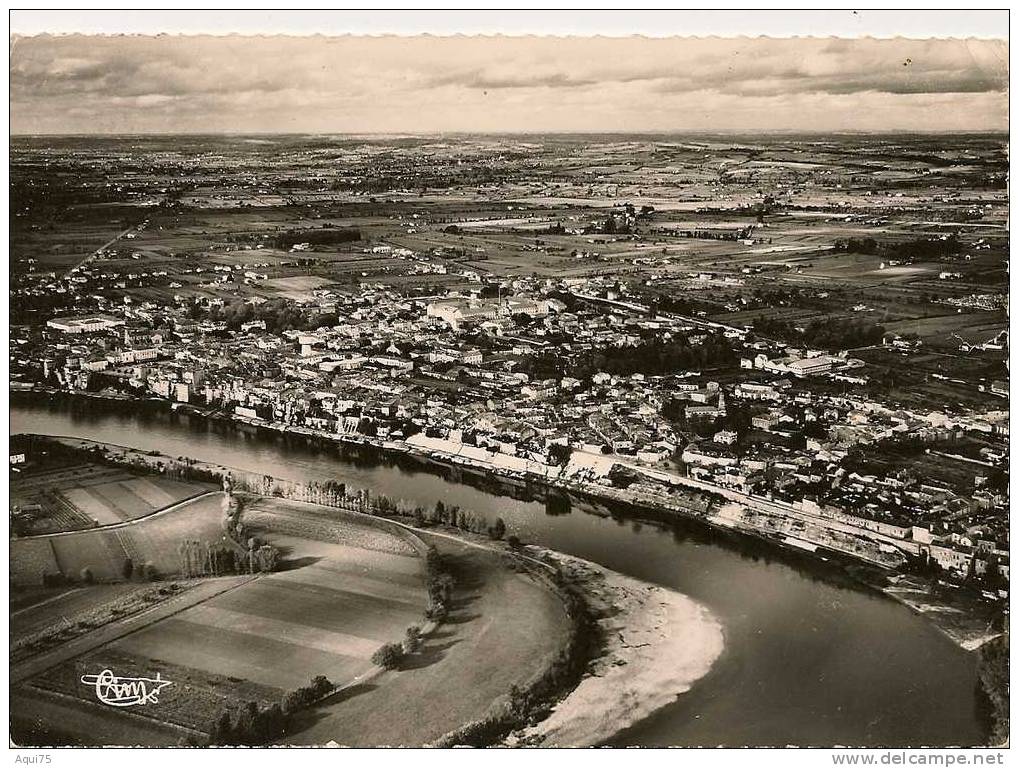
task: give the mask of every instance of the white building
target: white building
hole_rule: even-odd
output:
[[[63,333],[72,334],[94,333],[108,330],[125,325],[123,320],[108,316],[96,315],[84,317],[58,317],[47,321],[47,326]]]

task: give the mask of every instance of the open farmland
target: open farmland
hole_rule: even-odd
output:
[[[12,606],[10,636],[13,643],[39,631],[58,624],[69,617],[94,611],[154,588],[150,584],[130,583],[121,583],[67,588],[63,587],[40,590],[36,598],[37,602],[18,608]]]
[[[18,613],[17,697],[23,720],[67,724],[59,738],[79,742],[95,704],[79,678],[105,668],[175,681],[155,711],[162,731],[130,736],[151,743],[236,738],[209,725],[220,711],[246,701],[269,705],[318,674],[348,686],[289,719],[286,744],[421,745],[474,720],[458,739],[486,739],[494,706],[519,721],[534,717],[606,643],[566,660],[585,618],[559,579],[544,580],[520,539],[598,559],[642,578],[702,593],[734,627],[734,655],[681,704],[616,739],[715,745],[743,735],[757,743],[874,743],[950,739],[973,744],[971,656],[913,669],[947,641],[936,635],[930,649],[869,611],[883,599],[869,593],[859,611],[849,591],[813,574],[853,558],[906,572],[975,605],[968,645],[1008,627],[1008,138],[1005,134],[765,135],[524,136],[23,138],[12,141],[11,233],[12,400],[27,402],[22,420],[88,452],[66,460],[119,462],[176,477],[212,478],[236,464],[237,521],[216,491],[161,514],[184,489],[112,470],[65,467],[22,489],[19,504],[74,532],[12,541],[12,583],[34,621]],[[443,622],[391,670],[372,666],[372,652],[425,620],[425,604]],[[147,580],[183,590],[129,615],[116,615],[101,596]],[[805,607],[775,632],[757,591],[733,589],[741,564],[754,565],[745,575]],[[867,681],[833,661],[831,638],[859,618]],[[616,625],[600,638],[660,658],[624,630],[622,604],[588,607]],[[800,552],[808,579],[791,581],[801,558],[761,558],[742,534]],[[619,686],[620,722],[632,721],[653,697]],[[792,687],[785,665],[791,647],[808,662]],[[440,558],[395,527],[411,519]],[[27,452],[10,473],[27,476],[42,459]],[[787,706],[778,731],[754,716]],[[639,679],[638,665],[620,659],[614,672]],[[940,607],[921,617],[953,632]],[[623,525],[629,516],[660,518],[660,526]],[[587,495],[604,499],[597,518],[588,517]],[[944,729],[930,693],[946,697]],[[89,445],[89,438],[145,448]]]
[[[332,305],[343,292],[380,284],[401,291],[434,294],[496,280],[602,278],[639,282],[683,278],[698,272],[741,277],[744,285],[697,292],[709,315],[725,314],[759,288],[799,286],[815,292],[847,290],[845,311],[858,303],[878,303],[874,291],[902,290],[918,310],[945,295],[1001,290],[1007,256],[1006,205],[1000,190],[1004,144],[992,136],[960,136],[942,148],[923,139],[819,137],[809,141],[787,137],[612,137],[476,138],[457,144],[457,162],[450,162],[448,143],[425,137],[394,143],[339,137],[293,137],[239,144],[217,139],[147,139],[136,145],[108,149],[98,166],[87,164],[88,152],[50,165],[49,173],[91,182],[62,192],[78,201],[73,214],[51,215],[40,228],[30,207],[12,220],[12,262],[16,271],[28,270],[26,291],[33,296],[48,266],[63,268],[121,234],[79,273],[84,288],[116,303],[127,296],[165,306],[182,299],[216,309],[215,304],[281,298],[300,302],[312,325],[319,305]],[[28,138],[14,145],[13,184],[29,193],[55,184],[32,161],[39,148]],[[923,252],[912,245],[956,237],[960,247]],[[159,193],[183,166],[188,173],[173,196]],[[36,312],[36,299],[15,297],[15,312]],[[838,245],[871,240],[877,245],[864,251]],[[125,195],[110,194],[107,182],[124,185]],[[608,218],[629,220],[625,228],[608,225]]]
[[[497,555],[445,537],[427,537],[451,562],[457,581],[451,617],[425,642],[420,660],[385,674],[376,683],[333,698],[295,723],[294,733],[283,741],[289,744],[321,744],[333,740],[346,746],[418,746],[434,740],[460,725],[480,716],[513,685],[522,686],[544,669],[561,649],[570,624],[560,599],[545,586],[526,575],[509,570]]]
[[[324,278],[312,276],[296,276],[292,277],[274,278],[263,282],[264,286],[275,291],[280,295],[293,300],[308,301],[312,299],[314,290],[329,285],[332,281]]]
[[[81,676],[112,668],[122,675],[160,676],[173,682],[145,712],[154,724],[144,735],[125,727],[140,743],[171,744],[188,734],[202,735],[221,712],[251,700],[266,707],[319,674],[340,685],[372,669],[371,654],[385,642],[401,639],[409,625],[423,625],[427,599],[420,542],[399,533],[368,526],[349,512],[302,503],[263,498],[249,509],[248,524],[279,547],[283,557],[281,570],[200,595],[177,597],[182,608],[157,607],[151,620],[132,618],[132,630],[118,633],[116,623],[105,628],[111,639],[85,652],[53,660],[14,689],[23,709],[15,725],[31,742],[44,714],[62,713],[62,741],[88,744],[88,733],[77,731],[95,711],[94,691],[81,683]],[[407,664],[380,677],[376,683],[339,695],[295,721],[287,743],[422,744],[482,712],[514,684],[522,685],[545,668],[560,650],[569,623],[558,597],[531,577],[507,568],[498,555],[438,536],[432,542],[443,552],[456,582],[450,616]],[[31,622],[20,621],[18,633],[35,632],[96,610],[109,601],[119,602],[148,587],[123,584],[36,595]],[[158,517],[128,527],[147,527],[149,536],[168,535],[204,517],[191,503],[164,517],[179,517],[174,526],[151,530]],[[123,719],[123,713],[109,713],[111,723]]]
[[[23,585],[41,586],[45,574],[60,573],[51,538],[19,540],[10,543],[10,579],[14,584]]]
[[[122,578],[125,561],[129,558],[137,567],[149,562],[159,574],[174,574],[179,568],[177,545],[185,538],[216,542],[222,538],[222,495],[216,493],[183,503],[166,514],[159,514],[110,529],[71,532],[38,539],[14,539],[10,546],[11,573],[16,584],[41,585],[45,574],[59,574],[72,581],[82,580],[86,568],[96,581],[115,581]]]
[[[269,515],[263,511],[262,522],[285,554],[283,570],[219,593],[122,636],[82,656],[66,660],[31,679],[30,688],[81,698],[84,706],[94,697],[79,677],[112,667],[125,675],[132,670],[158,672],[176,684],[148,715],[176,726],[199,730],[206,728],[222,709],[250,699],[267,705],[320,674],[338,685],[371,669],[370,655],[384,642],[401,639],[408,626],[422,624],[426,600],[421,557],[397,535],[347,522],[335,524],[329,541],[272,534]],[[81,610],[93,610],[98,601],[124,598],[110,590],[144,589],[133,584],[114,587],[95,587],[57,595],[19,631],[38,631],[48,623],[61,621],[65,609],[72,617]],[[195,511],[177,510],[184,519],[195,521]],[[170,534],[177,529],[163,528],[148,535]],[[271,509],[273,502],[263,502],[263,510]]]
[[[304,684],[314,676],[322,673],[335,683],[349,680],[371,667],[370,656],[383,642],[400,639],[408,626],[422,621],[425,604],[420,575],[409,571],[420,564],[416,561],[405,564],[391,557],[373,556],[371,564],[334,563],[327,558],[301,569],[301,578],[288,578],[288,572],[265,577],[127,637],[115,644],[116,649],[143,658],[155,658],[286,690]],[[396,595],[386,598],[371,593],[371,586],[381,581],[403,585]]]
[[[135,718],[97,703],[75,703],[69,706],[69,700],[61,694],[23,687],[12,689],[10,698],[13,715],[11,723],[11,741],[21,747],[39,745],[61,745],[73,747],[102,747],[114,744],[137,746],[175,746],[185,734],[180,729],[153,719]]]
[[[96,465],[79,465],[21,475],[11,480],[11,505],[22,508],[39,505],[25,533],[48,533],[120,523],[147,515],[209,489],[207,485],[179,481],[157,476],[137,475],[120,469]]]
[[[229,675],[179,665],[159,658],[141,657],[119,651],[113,646],[101,651],[82,657],[53,668],[33,679],[31,686],[23,690],[38,697],[37,691],[48,691],[80,699],[80,704],[68,706],[69,712],[89,707],[94,699],[94,691],[81,683],[81,677],[108,669],[116,669],[118,674],[151,677],[157,674],[174,683],[159,694],[159,701],[147,707],[148,716],[155,720],[200,732],[225,709],[234,709],[242,702],[255,701],[264,706],[280,700],[284,690],[245,681]]]

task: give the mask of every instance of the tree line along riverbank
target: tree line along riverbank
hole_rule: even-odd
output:
[[[435,745],[484,745],[510,738],[513,733],[530,729],[527,737],[532,743],[539,739],[538,725],[555,707],[557,727],[551,734],[556,743],[565,737],[570,744],[588,744],[613,735],[605,730],[617,718],[621,729],[634,722],[635,713],[626,701],[637,697],[645,703],[635,712],[648,713],[670,702],[709,669],[721,649],[721,631],[707,610],[677,593],[633,580],[599,567],[523,544],[497,519],[493,525],[469,511],[441,504],[429,509],[410,508],[381,495],[357,492],[352,495],[340,483],[298,483],[216,464],[75,438],[44,438],[79,454],[81,459],[216,484],[227,476],[238,492],[328,506],[376,525],[399,525],[433,535],[452,535],[499,554],[506,568],[521,571],[544,584],[562,600],[570,624],[559,651],[549,656],[531,678],[499,698],[482,714],[434,741]],[[593,658],[613,658],[613,667],[626,667],[630,687],[620,687],[619,681],[586,671]],[[660,648],[655,638],[686,638],[697,642]],[[606,625],[606,617],[625,616],[625,630],[616,619]],[[573,703],[579,685],[586,705]],[[632,712],[629,718],[614,717],[623,708]],[[643,635],[649,642],[633,642],[632,637]],[[713,642],[700,642],[707,635]]]
[[[504,475],[485,467],[459,464],[406,444],[393,445],[359,435],[327,435],[308,430],[284,430],[281,425],[241,422],[228,414],[184,406],[176,411],[212,423],[337,452],[343,460],[355,462],[384,462],[423,470],[492,492],[527,500],[544,498],[550,511],[571,496],[609,506],[619,516],[708,531],[709,540],[716,543],[734,542],[737,547],[768,551],[797,565],[838,578],[841,574],[900,603],[919,614],[960,647],[972,652],[1003,631],[1002,607],[987,604],[978,593],[971,594],[964,588],[942,586],[936,575],[898,571],[855,556],[853,552],[829,548],[820,543],[808,550],[774,532],[710,513],[726,506],[726,499],[706,489],[672,489],[668,497],[590,482],[563,482],[530,475],[519,477]],[[11,396],[32,403],[53,399],[89,409],[111,408],[118,414],[134,409],[141,413],[167,413],[174,404],[158,399],[134,401],[107,400],[94,393],[87,395],[53,390],[41,391],[18,391]]]

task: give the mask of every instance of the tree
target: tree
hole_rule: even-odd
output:
[[[452,598],[452,594],[455,584],[453,577],[448,573],[443,573],[438,576],[435,583],[436,587],[436,596],[444,603],[448,604]]]
[[[279,703],[273,703],[261,711],[263,744],[274,740],[281,736],[285,732],[286,718]]]
[[[554,443],[549,446],[548,456],[551,463],[558,466],[564,466],[568,463],[572,453],[572,447],[568,444],[558,443]]]
[[[282,710],[287,716],[299,710],[303,705],[302,697],[300,690],[293,690],[285,693],[281,703]]]
[[[210,744],[218,745],[231,744],[233,737],[233,727],[229,711],[224,710],[213,723],[208,732]]]
[[[134,570],[134,565],[132,559],[128,557],[124,561],[122,567],[122,574],[125,580],[130,580],[133,574]]]
[[[234,741],[241,744],[251,745],[256,742],[257,731],[258,705],[253,701],[248,701],[240,711],[237,718],[233,733]]]
[[[279,559],[279,550],[275,547],[266,543],[258,549],[257,554],[258,567],[259,571],[265,573],[277,570]]]
[[[322,696],[328,692],[334,687],[331,681],[325,675],[318,675],[311,679],[311,688],[316,698]]]
[[[390,642],[383,645],[372,654],[371,661],[376,665],[388,670],[394,669],[398,667],[404,655],[404,650],[402,644]]]
[[[983,645],[978,653],[978,673],[982,691],[990,705],[992,725],[992,743],[1002,744],[1008,739],[1010,710],[1009,705],[1009,635],[1007,633]]]
[[[514,715],[519,715],[526,711],[527,696],[523,690],[517,684],[512,684],[507,697],[510,710]]]
[[[415,652],[420,646],[422,642],[420,629],[415,624],[407,628],[405,638],[403,644],[403,649],[405,654],[409,654]]]
[[[506,530],[505,524],[501,517],[497,517],[495,521],[489,530],[489,534],[492,539],[500,540],[505,536]]]
[[[94,577],[92,572],[87,566],[81,570],[80,575],[81,581],[87,584],[93,583]]]
[[[426,611],[426,616],[431,619],[439,621],[445,618],[448,612],[447,604],[440,600],[432,599]]]

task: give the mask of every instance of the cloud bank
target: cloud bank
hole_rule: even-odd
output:
[[[321,133],[771,131],[947,131],[1007,129],[1008,47],[1002,40],[728,39],[413,37],[100,37],[73,35],[11,39],[11,120],[13,133],[284,132]]]

